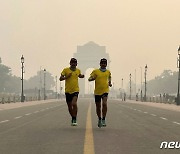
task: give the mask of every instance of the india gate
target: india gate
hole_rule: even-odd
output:
[[[109,55],[110,54],[106,53],[106,48],[105,46],[101,46],[91,41],[81,46],[77,46],[77,52],[73,54],[73,57],[77,59],[78,61],[78,67],[81,71],[82,74],[85,74],[86,70],[90,68],[98,68],[101,66],[99,65],[100,59],[105,58],[109,61],[108,62],[107,68],[108,68],[110,63]],[[80,92],[80,93],[83,97],[85,93],[85,80],[79,80]]]

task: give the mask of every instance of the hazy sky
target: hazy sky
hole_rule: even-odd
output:
[[[177,72],[176,62],[177,56],[177,49],[180,44],[180,0],[0,0],[0,56],[4,64],[12,68],[12,74],[20,76],[21,65],[20,60],[22,53],[25,58],[25,79],[36,74],[40,67],[45,68],[55,76],[59,76],[61,71],[64,67],[69,66],[69,60],[76,51],[78,45],[83,45],[92,41],[102,46],[106,46],[106,52],[109,53],[111,61],[110,68],[112,74],[112,78],[116,88],[121,87],[121,79],[124,78],[124,84],[129,81],[129,75],[131,72],[133,81],[136,68],[136,82],[140,84],[140,68],[141,66],[144,74],[144,68],[146,64],[148,65],[147,80],[149,80],[160,74],[165,69],[170,69]]]

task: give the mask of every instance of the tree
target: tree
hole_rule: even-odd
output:
[[[148,94],[153,95],[157,95],[165,93],[171,94],[175,94],[177,91],[177,80],[178,74],[177,72],[173,72],[170,70],[164,70],[161,74],[160,76],[155,77],[155,79],[153,79],[147,82],[148,92],[147,90]]]
[[[2,64],[1,57],[0,60],[0,92],[5,92],[7,88],[7,85],[10,79],[11,73],[11,69],[9,67]]]
[[[55,82],[53,77],[52,74],[47,71],[45,72],[41,70],[42,71],[38,71],[37,73],[38,74],[34,76],[29,79],[30,80],[25,81],[24,85],[25,89],[35,89],[35,88],[39,89],[40,87],[43,88],[44,86],[44,74],[45,76],[45,82],[46,90],[49,90],[55,86]],[[41,82],[41,86],[40,84]]]

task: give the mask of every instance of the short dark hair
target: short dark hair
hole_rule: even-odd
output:
[[[73,58],[71,58],[70,63],[77,63],[77,59]]]
[[[103,58],[100,60],[100,65],[102,63],[106,63],[107,65],[107,59]]]

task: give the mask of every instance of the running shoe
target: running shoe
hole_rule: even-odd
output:
[[[102,120],[102,127],[106,127],[106,121],[104,120]]]
[[[74,119],[73,118],[71,125],[72,126],[77,126],[78,125],[76,120]]]
[[[102,126],[102,121],[100,120],[98,120],[98,127],[101,128]]]

